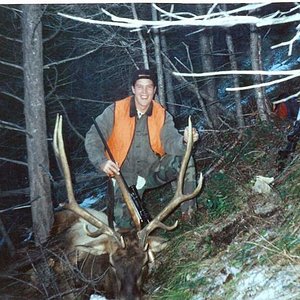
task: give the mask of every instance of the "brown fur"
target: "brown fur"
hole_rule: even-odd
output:
[[[50,236],[55,236],[61,233],[72,226],[75,222],[78,222],[79,218],[77,215],[70,211],[63,210],[63,211],[56,212],[54,215],[54,223],[51,230]]]
[[[123,248],[117,243],[115,239],[104,234],[96,238],[92,238],[87,236],[84,230],[83,221],[74,214],[68,211],[61,211],[55,217],[55,222],[52,231],[55,235],[54,239],[59,243],[61,252],[67,260],[56,259],[55,263],[52,262],[52,269],[62,278],[64,273],[68,273],[68,276],[75,276],[74,284],[76,288],[80,288],[84,286],[84,293],[83,300],[95,291],[104,295],[109,299],[126,299],[135,300],[142,299],[142,287],[144,280],[148,273],[149,265],[148,249],[141,245],[137,236],[136,230],[119,230],[125,242],[125,248]],[[150,247],[154,252],[158,252],[166,245],[163,239],[156,237],[149,237],[148,242]],[[60,289],[63,291],[70,288],[70,279],[66,283],[62,282]],[[76,272],[70,270],[75,267]],[[75,299],[81,299],[77,295]],[[56,253],[59,253],[56,247]]]

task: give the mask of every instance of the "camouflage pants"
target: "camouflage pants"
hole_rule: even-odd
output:
[[[181,164],[182,158],[181,156],[165,155],[151,166],[149,172],[149,176],[145,178],[146,182],[143,188],[138,191],[141,198],[146,190],[156,188],[165,184],[173,181],[177,179],[179,172]],[[119,188],[115,186],[115,202],[114,215],[116,224],[120,227],[125,228],[132,227],[132,221],[125,203],[122,198]],[[193,158],[191,157],[188,164],[185,176],[184,183],[183,192],[186,194],[191,193],[195,189],[196,185],[196,172]],[[192,199],[181,204],[181,212],[187,212],[193,210],[196,206],[196,200]]]

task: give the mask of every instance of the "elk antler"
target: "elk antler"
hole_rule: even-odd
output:
[[[61,167],[65,181],[67,192],[68,199],[68,203],[60,204],[65,208],[73,212],[89,223],[99,229],[94,233],[89,234],[94,237],[102,234],[106,234],[116,239],[116,240],[124,249],[124,242],[122,236],[117,232],[112,229],[107,225],[84,209],[79,206],[75,199],[74,193],[72,185],[70,172],[64,147],[64,143],[62,135],[62,116],[57,115],[53,139],[53,146],[55,155]]]
[[[180,170],[177,184],[177,188],[174,196],[165,208],[149,223],[141,230],[137,233],[142,245],[145,245],[147,237],[153,230],[157,228],[161,228],[167,230],[173,230],[178,224],[177,220],[173,226],[168,226],[160,222],[165,219],[172,211],[182,203],[195,197],[200,191],[202,187],[203,178],[201,173],[196,189],[192,193],[184,195],[182,190],[183,186],[184,179],[193,144],[192,124],[190,116],[188,121],[189,133],[189,137],[185,154],[183,158]]]

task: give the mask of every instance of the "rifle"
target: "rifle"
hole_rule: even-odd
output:
[[[144,208],[141,200],[135,185],[129,186],[128,185],[120,170],[120,175],[114,175],[122,191],[123,186],[130,197],[123,197],[135,225],[139,229],[141,228],[151,221],[152,219],[148,211]],[[116,162],[110,149],[99,127],[94,118],[92,118],[93,123],[98,133],[110,158],[115,164]]]

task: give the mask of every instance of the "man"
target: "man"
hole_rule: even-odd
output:
[[[156,76],[150,70],[144,69],[135,71],[132,78],[132,91],[133,95],[118,101],[106,108],[102,114],[97,117],[96,121],[104,136],[117,163],[115,163],[106,156],[104,147],[94,125],[90,129],[87,133],[85,141],[85,146],[90,160],[97,170],[100,170],[112,177],[121,171],[129,186],[136,185],[141,198],[145,190],[160,186],[177,178],[182,158],[185,151],[185,144],[188,139],[188,131],[186,127],[183,137],[175,128],[172,116],[159,104],[154,99],[156,88]],[[120,193],[116,187],[116,194],[115,221],[119,227],[129,227],[129,214],[121,198]],[[193,159],[190,159],[186,174],[184,189],[185,194],[195,189],[196,177]],[[190,219],[196,206],[196,202],[194,199],[181,204],[182,218],[186,220]],[[193,140],[197,141],[199,137],[197,132],[193,127]]]

